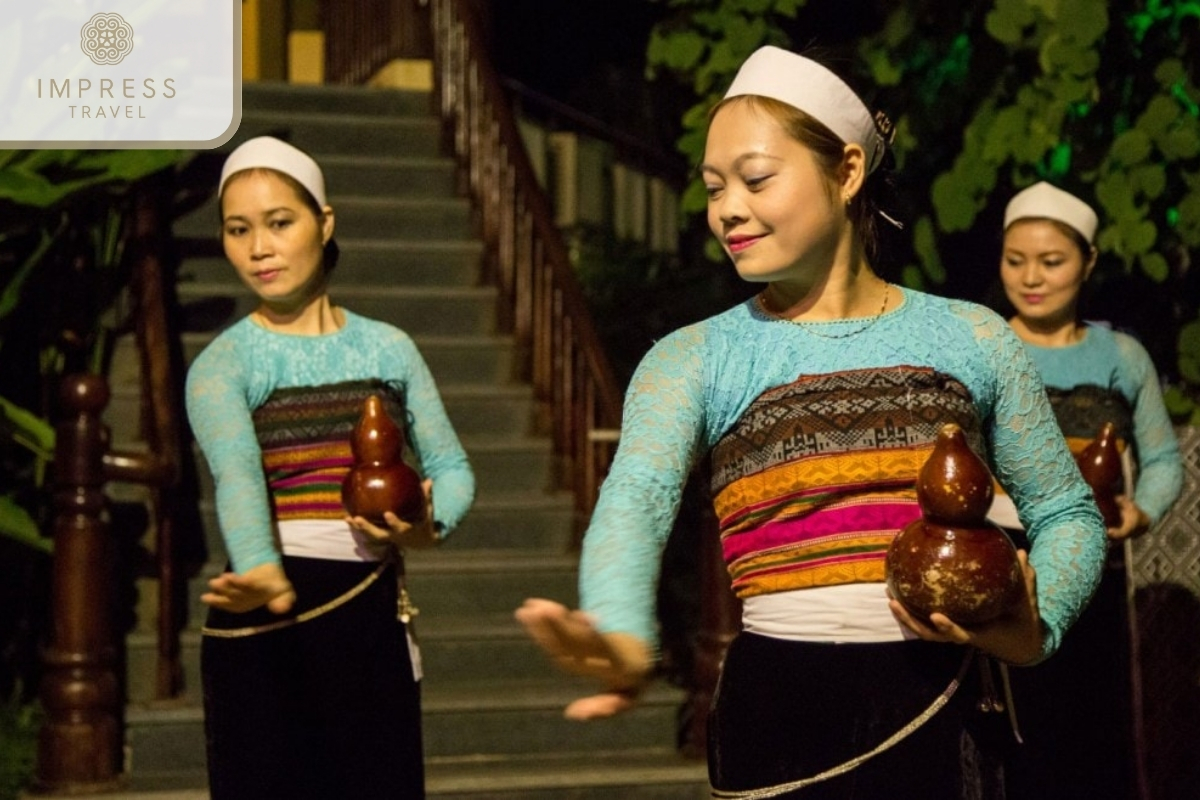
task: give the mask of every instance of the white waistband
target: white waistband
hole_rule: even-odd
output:
[[[916,638],[891,613],[884,583],[860,583],[821,587],[753,596],[743,600],[742,626],[746,631],[781,639],[804,641],[833,642],[887,642]]]
[[[334,560],[371,562],[381,560],[386,554],[386,548],[377,546],[369,547],[367,537],[350,527],[344,520],[326,519],[283,520],[277,524],[283,555]]]

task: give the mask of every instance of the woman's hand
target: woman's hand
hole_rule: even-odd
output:
[[[369,537],[372,542],[383,545],[390,543],[400,549],[412,548],[417,549],[431,548],[439,544],[441,540],[435,528],[432,501],[432,480],[426,479],[421,483],[425,499],[425,512],[421,519],[413,522],[402,520],[391,511],[385,512],[384,519],[388,527],[382,528],[373,524],[361,516],[347,517],[346,522],[353,528]]]
[[[1027,553],[1020,549],[1017,554],[1023,577],[1024,596],[1008,611],[998,618],[973,629],[961,627],[944,614],[936,612],[930,615],[930,623],[926,624],[912,615],[894,598],[890,600],[890,608],[897,619],[921,638],[928,641],[951,642],[973,646],[1007,663],[1015,665],[1029,664],[1037,660],[1042,654],[1043,633],[1037,601],[1035,569],[1028,563]]]
[[[239,613],[249,611],[266,605],[269,610],[277,614],[285,613],[293,607],[296,597],[293,587],[279,564],[262,564],[243,573],[226,572],[208,581],[209,591],[201,595],[201,601],[220,610]]]
[[[1116,499],[1121,515],[1121,521],[1119,527],[1111,527],[1106,530],[1109,540],[1116,541],[1139,536],[1149,529],[1151,522],[1148,516],[1132,499],[1125,495],[1118,495]]]
[[[537,598],[528,600],[515,613],[516,618],[535,641],[563,670],[598,679],[606,689],[601,693],[576,700],[567,706],[563,714],[568,718],[582,720],[612,716],[633,707],[648,678],[651,667],[650,651],[644,641],[629,634],[615,633],[603,634],[597,631],[588,615],[578,610],[573,611],[556,602]]]

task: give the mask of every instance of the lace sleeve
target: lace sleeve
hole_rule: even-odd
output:
[[[1135,502],[1155,523],[1164,515],[1179,496],[1182,489],[1183,470],[1178,444],[1164,402],[1154,366],[1147,352],[1133,337],[1117,333],[1116,340],[1122,364],[1131,376],[1131,381],[1137,388],[1134,404],[1134,434],[1138,467]]]
[[[705,341],[698,325],[674,333],[654,346],[637,368],[626,395],[619,446],[582,545],[580,588],[581,607],[592,615],[602,632],[620,631],[635,634],[655,648],[658,640],[655,624],[655,593],[662,552],[676,516],[684,486],[703,435],[706,395],[701,352]]]
[[[426,476],[432,479],[433,506],[436,519],[443,527],[444,537],[462,521],[473,501],[475,489],[475,479],[466,454],[451,424],[432,376],[423,358],[410,337],[399,332],[388,351],[385,368],[389,375],[403,376],[407,409],[410,415],[410,439]]]
[[[215,481],[217,514],[223,538],[234,570],[239,573],[265,563],[280,563],[280,556],[275,545],[266,482],[262,467],[262,458],[254,428],[244,380],[244,365],[237,354],[234,342],[229,339],[216,339],[193,363],[186,378],[186,404],[189,421]]]
[[[1063,635],[1082,611],[1098,584],[1106,546],[1106,533],[1088,486],[1084,482],[1063,438],[1035,367],[1022,344],[1004,320],[990,311],[981,308],[974,312],[976,337],[996,373],[995,396],[991,421],[993,454],[996,476],[1010,493],[1031,542],[1030,561],[1037,573],[1038,604],[1047,633],[1042,656],[1049,656],[1057,649]]]

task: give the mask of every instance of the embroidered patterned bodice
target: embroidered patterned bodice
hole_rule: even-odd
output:
[[[952,378],[964,387],[983,437],[991,471],[1010,488],[1038,544],[1030,559],[1037,571],[1040,609],[1048,630],[1046,652],[1053,652],[1063,629],[1073,621],[1096,585],[1104,552],[1105,535],[1090,492],[1068,452],[1029,356],[1004,320],[982,306],[900,289],[902,302],[860,333],[834,341],[814,334],[813,326],[784,323],[758,312],[752,300],[663,338],[643,359],[631,381],[624,406],[620,443],[584,540],[580,584],[581,607],[593,616],[600,631],[625,631],[656,643],[654,615],[656,581],[663,546],[675,520],[683,487],[694,465],[739,426],[754,402],[783,386],[819,386],[836,374],[910,369]],[[839,491],[840,475],[804,472],[804,492]],[[771,458],[767,444],[743,438],[743,463]],[[860,320],[814,324],[823,334],[861,328]],[[736,458],[724,457],[722,468],[727,475]],[[875,614],[889,614],[883,598]],[[749,572],[743,584],[754,585]]]
[[[278,389],[252,415],[263,458],[263,464],[275,519],[342,519],[348,514],[341,501],[342,482],[353,464],[350,439],[366,398],[373,394],[379,395],[389,416],[402,432],[407,428],[402,393],[377,380],[348,382],[316,387],[294,387]]]
[[[964,429],[975,452],[986,453],[980,420],[965,385],[929,368],[893,367],[806,377],[762,394],[712,449],[712,490],[725,559],[738,597],[811,587],[884,580],[883,558],[896,533],[919,515],[914,483],[943,424],[954,422]]]

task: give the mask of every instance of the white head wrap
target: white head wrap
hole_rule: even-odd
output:
[[[774,46],[763,46],[749,56],[740,68],[725,96],[756,95],[776,99],[803,111],[826,126],[844,141],[862,146],[866,154],[869,173],[878,166],[886,150],[886,145],[867,107],[848,85],[829,69],[810,59]]]
[[[324,180],[322,172],[315,160],[299,149],[274,137],[262,136],[248,140],[232,151],[225,161],[219,182],[218,195],[222,193],[227,182],[235,173],[248,169],[261,168],[272,169],[287,175],[296,180],[316,199],[318,206],[326,205]]]
[[[1046,182],[1039,182],[1025,189],[1014,196],[1007,205],[1004,218],[1005,230],[1015,221],[1028,218],[1036,218],[1056,220],[1069,226],[1081,234],[1089,243],[1093,242],[1098,223],[1098,216],[1089,205],[1069,193],[1057,188]]]

